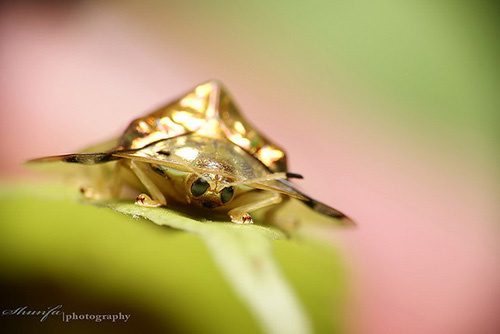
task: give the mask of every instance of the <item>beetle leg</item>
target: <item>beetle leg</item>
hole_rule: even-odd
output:
[[[87,186],[80,186],[79,190],[82,195],[84,199],[89,200],[99,200],[103,198],[104,197],[102,193],[95,190],[95,188]]]
[[[145,194],[140,194],[136,199],[135,203],[141,206],[154,207],[163,206],[167,204],[165,197],[158,187],[155,184],[147,175],[144,166],[132,160],[130,163],[130,167],[140,181],[145,187],[151,196],[151,197]]]
[[[232,222],[238,224],[249,224],[253,223],[252,217],[248,213],[268,206],[280,203],[283,200],[280,194],[275,192],[265,191],[267,192],[255,193],[251,192],[240,196],[239,200],[245,201],[245,196],[250,203],[239,206],[232,209],[228,212],[229,218],[230,216]],[[257,194],[259,198],[255,198]]]
[[[136,198],[135,204],[146,207],[158,207],[163,205],[159,202],[153,199],[146,194],[143,193],[139,195]]]

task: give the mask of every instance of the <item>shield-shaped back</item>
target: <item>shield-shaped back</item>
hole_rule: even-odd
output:
[[[119,149],[138,149],[158,140],[166,139],[192,132],[209,138],[226,139],[239,146],[260,161],[272,172],[287,172],[286,154],[283,149],[269,140],[243,117],[230,95],[219,81],[210,81],[199,85],[189,92],[173,102],[131,122],[119,140]]]

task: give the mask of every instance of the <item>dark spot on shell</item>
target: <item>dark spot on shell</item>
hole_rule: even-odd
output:
[[[161,150],[157,152],[157,153],[168,157],[169,155],[170,157],[171,153],[170,151]]]
[[[157,165],[151,165],[151,169],[158,174],[162,176],[165,176],[166,174],[165,170],[161,167]]]

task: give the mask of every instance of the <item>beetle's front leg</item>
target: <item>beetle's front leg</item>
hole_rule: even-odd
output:
[[[132,160],[130,163],[130,168],[135,174],[148,191],[152,197],[150,197],[146,194],[141,194],[137,196],[135,204],[147,207],[154,207],[165,206],[167,203],[165,197],[161,191],[151,179],[147,175],[146,169],[142,163],[138,163]]]
[[[242,203],[246,203],[248,204],[243,204],[232,209],[228,212],[228,214],[232,222],[238,224],[249,224],[253,223],[252,218],[249,213],[262,208],[279,203],[283,200],[279,193],[268,191],[264,191],[262,192],[249,192],[242,195],[238,197],[238,201]]]

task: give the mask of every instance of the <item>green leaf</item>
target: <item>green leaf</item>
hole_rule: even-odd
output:
[[[200,222],[180,215],[170,210],[161,208],[146,208],[131,204],[116,203],[108,206],[122,213],[144,217],[159,225],[164,225],[194,233],[200,235],[207,245],[218,265],[230,283],[238,293],[247,303],[267,333],[310,333],[311,329],[308,317],[276,265],[272,252],[272,240],[285,239],[284,235],[276,230],[256,225],[238,225],[222,222]]]
[[[143,329],[147,322],[144,313],[153,318],[149,322],[163,331],[218,333],[253,333],[261,331],[271,333],[333,333],[341,330],[341,312],[345,290],[339,262],[332,249],[308,242],[299,242],[287,239],[283,233],[273,228],[256,225],[236,225],[224,222],[198,221],[168,209],[139,207],[129,203],[109,203],[113,209],[136,218],[142,217],[167,228],[160,228],[142,219],[133,219],[106,209],[77,203],[75,193],[67,188],[23,186],[5,187],[0,192],[0,263],[2,270],[2,286],[22,282],[27,286],[34,280],[50,280],[60,289],[62,301],[45,298],[44,302],[52,305],[62,303],[67,307],[66,296],[76,294],[76,300],[82,293],[86,297],[115,305],[114,312],[132,312],[130,327],[136,321]],[[85,313],[99,313],[96,306],[89,306]]]

